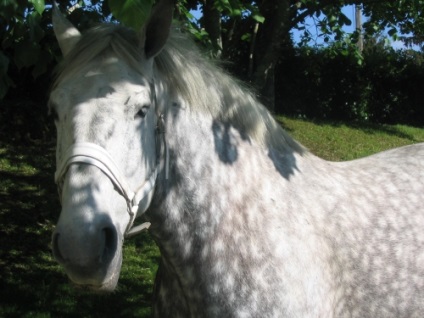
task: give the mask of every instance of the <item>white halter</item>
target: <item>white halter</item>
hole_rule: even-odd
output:
[[[62,161],[59,165],[55,173],[55,181],[58,187],[59,194],[61,197],[63,181],[70,165],[74,163],[84,163],[98,167],[102,172],[106,174],[116,187],[121,195],[125,198],[128,206],[128,212],[130,215],[130,220],[125,233],[126,237],[135,235],[151,225],[147,222],[137,226],[133,227],[134,222],[136,217],[142,215],[148,208],[152,200],[160,163],[160,155],[158,156],[156,165],[149,177],[144,183],[139,186],[137,190],[133,192],[127,183],[125,178],[109,153],[102,147],[96,144],[87,142],[79,142],[70,146],[67,150]],[[165,158],[164,169],[165,167],[165,178],[168,179],[169,155],[165,138],[164,121],[163,114],[158,117],[158,124],[156,130],[156,137],[163,136],[155,140],[162,139],[164,144]],[[160,146],[156,141],[156,147]]]

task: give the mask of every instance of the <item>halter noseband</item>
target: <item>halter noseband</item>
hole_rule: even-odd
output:
[[[63,181],[70,165],[76,163],[83,163],[95,166],[108,176],[120,193],[125,199],[127,203],[130,219],[124,236],[132,236],[137,234],[151,225],[147,222],[137,226],[133,227],[134,222],[136,217],[143,214],[148,208],[152,200],[157,177],[161,162],[160,153],[157,157],[156,165],[149,177],[143,184],[141,184],[135,192],[132,191],[125,178],[109,153],[102,147],[96,144],[88,142],[79,142],[70,146],[67,150],[62,161],[55,172],[55,181],[58,187],[59,194],[61,195]],[[156,140],[162,139],[164,146],[165,156],[164,160],[165,178],[168,179],[169,155],[165,138],[165,127],[163,115],[159,115],[158,122],[156,129]],[[161,146],[156,142],[156,147]]]

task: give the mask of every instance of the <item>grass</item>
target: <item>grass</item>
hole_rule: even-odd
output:
[[[54,147],[53,143],[29,142],[19,142],[1,134],[0,147],[0,308],[0,317],[150,317],[151,293],[159,256],[159,252],[147,232],[129,241],[124,248],[124,262],[118,291],[110,295],[96,295],[78,292],[71,287],[63,271],[53,260],[51,256],[50,238],[60,211],[56,187],[53,181],[54,167]]]
[[[150,302],[154,276],[157,267],[159,252],[147,233],[126,242],[124,250],[124,261],[118,290],[110,295],[96,295],[78,292],[71,287],[64,273],[51,257],[50,237],[60,211],[56,188],[53,181],[54,167],[54,145],[50,142],[21,141],[3,133],[0,137],[0,309],[0,317],[148,317],[150,313]],[[424,129],[413,128],[405,126],[386,126],[303,121],[284,117],[277,117],[283,126],[298,140],[316,154],[328,160],[349,160],[394,147],[424,141]]]
[[[290,118],[280,116],[276,118],[282,125],[293,137],[304,145],[313,153],[327,160],[336,161],[350,160],[370,155],[385,150],[406,145],[420,142],[424,142],[424,129],[417,128],[401,125],[380,125],[364,123],[347,123],[337,122],[309,121]]]

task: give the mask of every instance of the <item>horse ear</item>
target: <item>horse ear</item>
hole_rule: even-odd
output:
[[[81,35],[77,28],[62,15],[60,11],[56,2],[54,0],[53,5],[53,12],[52,16],[54,33],[57,39],[62,52],[65,57],[68,54],[79,40],[81,37]]]
[[[171,26],[172,22],[174,5],[175,5],[174,0],[161,0],[154,8],[147,22],[144,26],[141,33],[141,45],[144,50],[145,55],[147,59],[151,58],[155,56],[161,51],[165,44],[169,36]]]

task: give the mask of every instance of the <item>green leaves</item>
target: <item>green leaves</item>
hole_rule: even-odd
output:
[[[137,30],[141,29],[144,23],[147,19],[149,15],[154,1],[152,0],[108,0],[108,3],[113,16],[127,26]]]
[[[221,11],[225,11],[229,13],[229,15],[234,17],[237,16],[241,16],[242,12],[242,7],[239,0],[218,0],[215,2],[215,7],[219,10]]]
[[[45,9],[45,0],[30,0],[22,1],[0,0],[0,24],[4,25],[6,32],[3,33],[0,39],[2,52],[0,54],[0,99],[5,96],[9,88],[14,85],[14,81],[18,83],[22,76],[14,77],[13,82],[9,75],[10,69],[17,69],[19,72],[25,68],[32,68],[29,73],[35,78],[46,72],[48,63],[52,61],[51,52],[47,51],[41,44],[45,37],[42,20]]]
[[[265,22],[265,18],[260,12],[258,7],[253,5],[248,5],[247,4],[246,9],[250,11],[252,19],[259,23],[263,23]]]
[[[43,12],[45,8],[45,1],[43,0],[29,0],[29,2],[33,4],[34,8],[39,15],[41,15]]]
[[[393,27],[389,30],[388,31],[388,35],[394,39],[396,40],[397,38],[397,29],[394,27]]]
[[[260,23],[264,23],[265,21],[265,17],[264,17],[258,13],[252,13],[252,17],[256,22]]]
[[[14,61],[19,70],[20,69],[24,67],[29,67],[34,65],[37,63],[41,48],[40,47],[37,43],[30,41],[23,41],[16,44],[15,49]]]
[[[8,57],[6,56],[0,51],[0,99],[2,99],[6,94],[9,87],[12,83],[12,82],[7,73],[8,69],[9,61]]]

